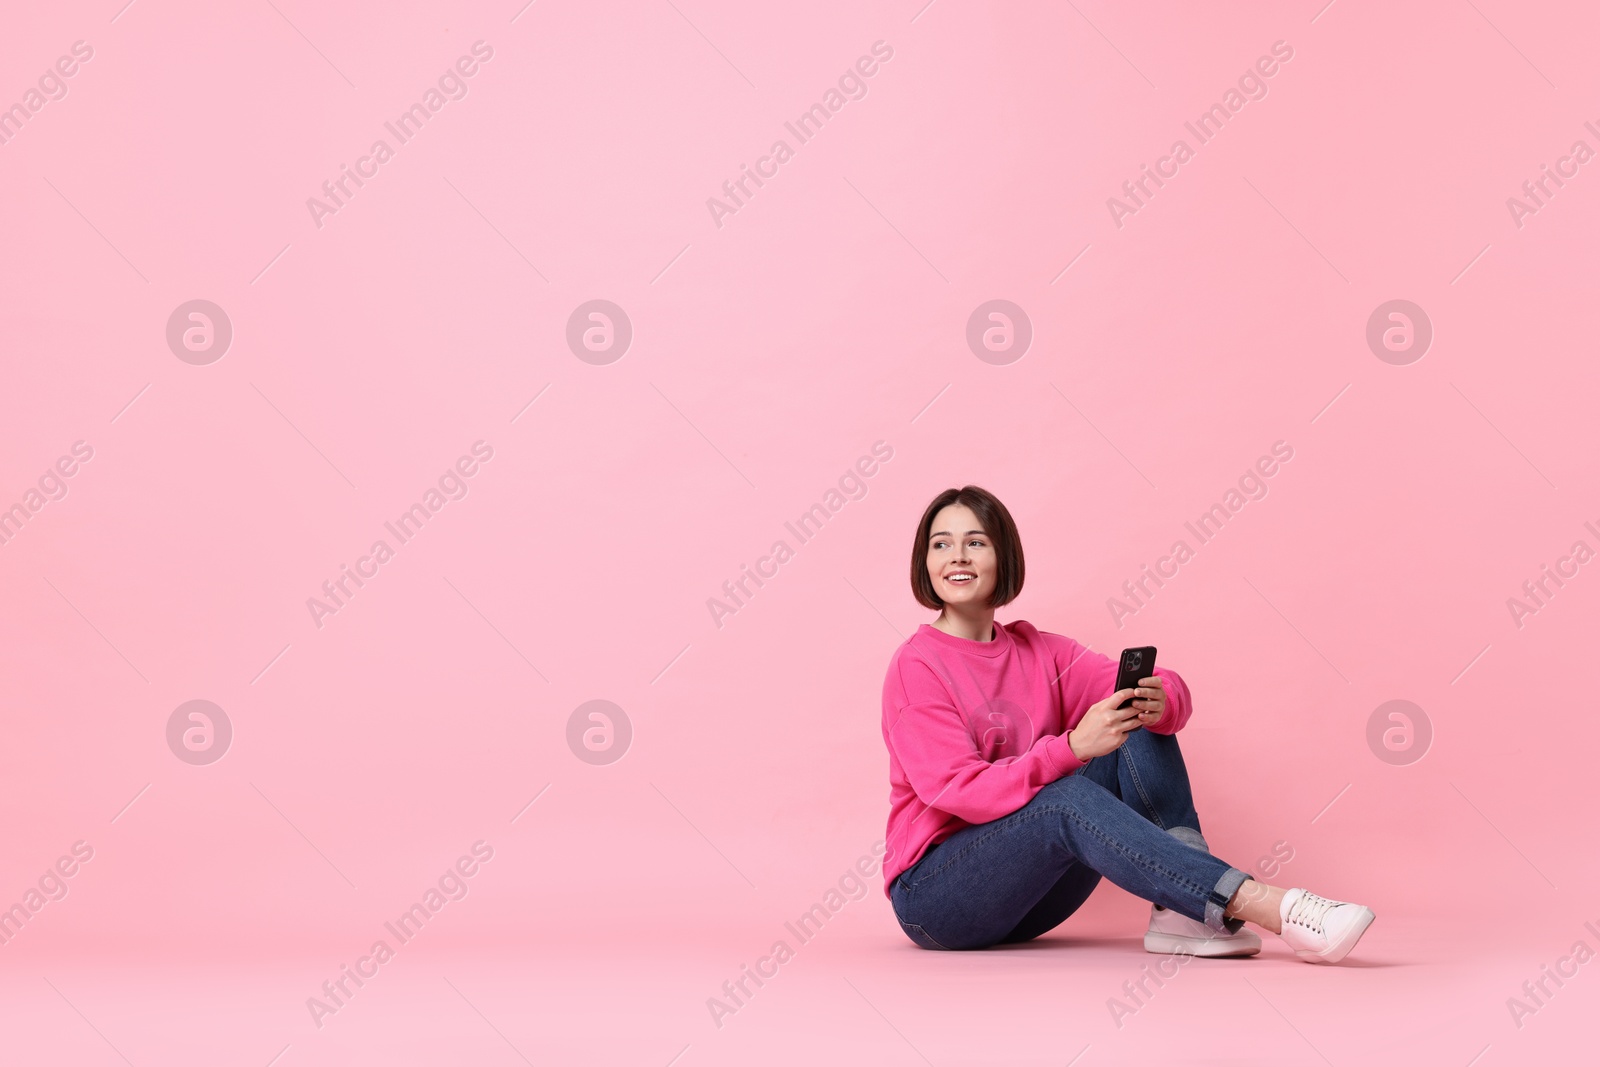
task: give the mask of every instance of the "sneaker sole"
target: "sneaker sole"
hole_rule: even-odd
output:
[[[1318,963],[1337,963],[1346,957],[1375,919],[1375,913],[1369,908],[1363,906],[1357,919],[1339,940],[1331,945],[1323,953],[1307,952],[1296,950],[1296,955],[1309,962]]]
[[[1147,932],[1143,941],[1147,952],[1170,955],[1181,954],[1207,958],[1251,956],[1260,952],[1259,940],[1252,945],[1242,945],[1230,940],[1190,938],[1177,935]]]

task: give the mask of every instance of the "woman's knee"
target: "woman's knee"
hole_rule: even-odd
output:
[[[1088,784],[1089,780],[1080,768],[1079,770],[1061,777],[1041,788],[1040,793],[1042,794],[1048,791],[1060,792],[1073,790],[1084,784]]]
[[[1084,797],[1097,792],[1111,795],[1104,787],[1080,771],[1062,777],[1041,788],[1035,799],[1035,803],[1047,804],[1056,803],[1078,803]]]
[[[1074,774],[1060,779],[1043,787],[1035,797],[1030,806],[1056,817],[1057,821],[1064,824],[1075,814],[1088,814],[1104,810],[1108,804],[1122,804],[1115,794],[1102,785],[1081,774]]]
[[[1153,733],[1146,729],[1130,731],[1118,752],[1124,772],[1142,780],[1148,779],[1146,785],[1157,784],[1186,774],[1185,760],[1176,736]]]
[[[1134,752],[1162,750],[1174,750],[1178,748],[1178,739],[1176,735],[1156,733],[1148,729],[1142,728],[1130,731],[1125,737],[1124,746]]]

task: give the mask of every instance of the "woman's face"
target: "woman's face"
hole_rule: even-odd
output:
[[[997,582],[997,563],[994,548],[976,515],[965,505],[953,504],[943,508],[934,516],[928,541],[927,568],[936,594],[949,605],[987,605]]]

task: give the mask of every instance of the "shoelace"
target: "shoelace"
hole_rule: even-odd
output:
[[[1321,933],[1323,918],[1330,909],[1340,903],[1303,890],[1301,895],[1291,907],[1286,921]]]

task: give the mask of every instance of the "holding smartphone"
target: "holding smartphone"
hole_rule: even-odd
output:
[[[1144,726],[1142,715],[1134,705],[1137,697],[1118,700],[1118,694],[1125,690],[1138,690],[1142,679],[1152,677],[1155,669],[1156,649],[1152,646],[1123,649],[1117,661],[1114,689],[1091,705],[1068,734],[1068,742],[1074,756],[1083,763],[1115,750],[1123,744],[1131,732]]]
[[[1121,656],[1113,692],[1128,688],[1137,688],[1141,678],[1152,676],[1155,666],[1157,649],[1153,646],[1142,646],[1122,650]],[[1116,710],[1128,709],[1133,703],[1133,697],[1122,703]]]

